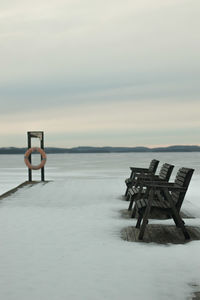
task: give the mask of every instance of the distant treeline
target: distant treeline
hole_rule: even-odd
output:
[[[199,152],[200,150],[200,146],[196,146],[178,145],[177,146],[161,147],[156,148],[140,147],[91,147],[83,146],[72,148],[63,148],[47,147],[45,148],[45,152],[50,154],[63,153],[120,153],[141,152]],[[5,147],[4,148],[0,148],[0,154],[24,154],[27,149],[27,148]]]

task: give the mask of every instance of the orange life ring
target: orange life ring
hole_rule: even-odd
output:
[[[29,148],[26,152],[24,157],[24,161],[28,168],[30,169],[37,170],[43,168],[46,162],[47,156],[46,158],[46,154],[43,149],[35,147],[31,147],[33,148]],[[41,155],[42,159],[40,164],[35,166],[30,163],[29,158],[29,157],[32,152],[39,152]]]

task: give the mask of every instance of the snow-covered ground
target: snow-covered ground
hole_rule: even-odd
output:
[[[147,166],[152,158],[160,159],[160,164],[167,162],[174,163],[176,167],[173,173],[173,178],[178,168],[183,166],[196,168],[182,209],[197,217],[193,219],[186,219],[186,225],[200,225],[200,203],[199,199],[200,171],[199,163],[200,159],[200,153],[173,153],[133,154],[107,154],[49,155],[46,171],[46,180],[54,180],[45,185],[41,183],[29,188],[27,186],[0,202],[0,300],[39,300],[79,300],[164,299],[191,299],[191,294],[200,283],[200,241],[194,241],[184,245],[163,245],[125,242],[120,237],[120,230],[124,227],[136,224],[134,220],[123,219],[120,214],[120,210],[127,208],[127,203],[120,199],[125,190],[124,179],[129,176],[129,165]],[[0,155],[0,193],[4,192],[27,179],[27,171],[23,162],[23,157],[19,155],[8,156]],[[32,179],[39,179],[40,172],[35,171]],[[169,223],[173,221],[162,221]]]

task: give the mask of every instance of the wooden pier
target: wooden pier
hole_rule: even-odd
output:
[[[42,182],[40,181],[26,181],[22,183],[16,187],[0,195],[0,200],[2,200],[7,197],[8,197],[16,192],[20,189],[26,186],[29,187],[30,187],[36,184],[40,183]],[[45,184],[49,182],[50,181],[45,181],[41,183]]]

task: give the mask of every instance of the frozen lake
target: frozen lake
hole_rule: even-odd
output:
[[[199,259],[200,241],[193,241],[183,245],[163,245],[125,242],[120,237],[120,232],[122,228],[135,225],[135,220],[122,218],[119,211],[127,208],[127,202],[121,200],[121,196],[125,190],[124,179],[130,175],[129,165],[147,167],[151,159],[155,158],[160,160],[160,165],[166,162],[174,164],[173,179],[178,168],[183,167],[195,168],[195,172],[183,205],[183,209],[196,218],[186,219],[186,225],[200,226],[200,190],[200,153],[136,153],[124,154],[60,154],[48,155],[48,160],[46,168],[46,180],[54,180],[46,185],[38,184],[30,188],[25,187],[7,198],[1,201],[0,214],[0,234],[1,238],[0,255],[0,299],[7,300],[33,300],[37,299],[50,300],[122,300],[142,299],[158,300],[177,299],[175,300],[191,299],[192,292],[200,290]],[[21,155],[0,155],[0,194],[27,180],[27,171]],[[40,171],[34,171],[33,180],[40,179]],[[158,221],[154,219],[154,223],[165,222],[169,224],[174,224],[172,220]]]
[[[150,160],[154,158],[161,160],[158,169],[163,163],[167,162],[175,165],[175,166],[172,176],[172,180],[176,173],[177,169],[184,166],[185,167],[194,168],[195,170],[191,185],[195,181],[199,181],[200,171],[200,153],[194,152],[192,153],[131,153],[117,154],[113,153],[105,154],[54,154],[48,155],[47,163],[45,168],[46,170],[46,180],[64,180],[67,178],[85,177],[84,178],[119,178],[123,179],[129,176],[129,166],[148,167]],[[3,193],[19,184],[27,179],[27,169],[23,160],[23,155],[0,155],[0,193]],[[40,171],[33,171],[33,180],[40,180]]]

